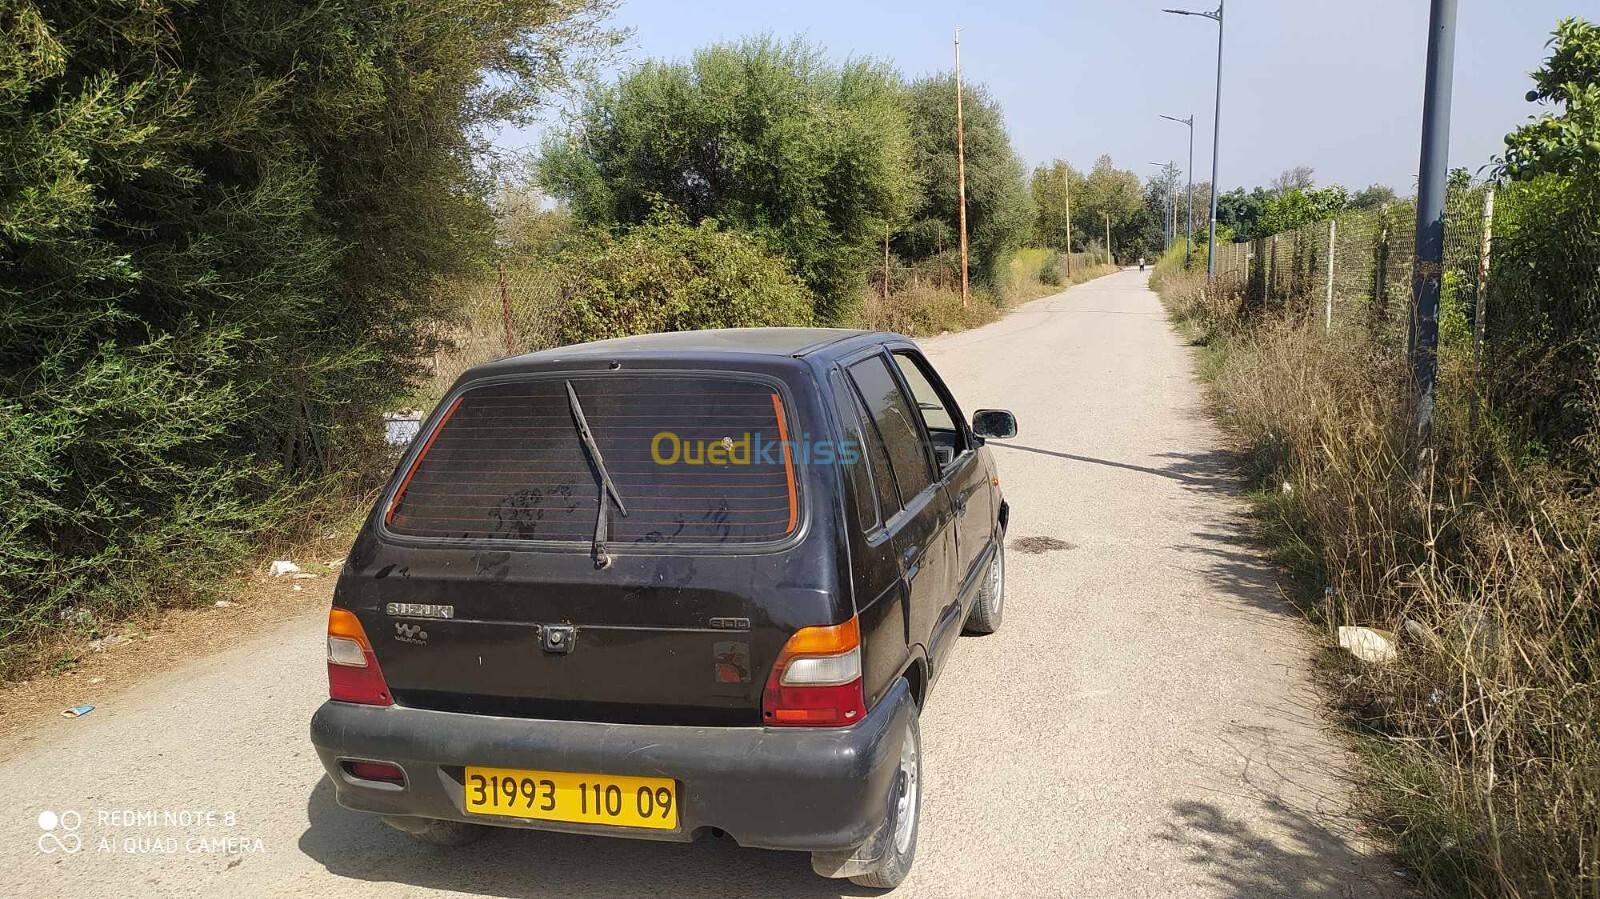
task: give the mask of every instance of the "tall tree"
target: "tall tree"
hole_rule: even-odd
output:
[[[1285,170],[1273,179],[1270,187],[1273,194],[1280,197],[1293,190],[1307,190],[1315,186],[1315,170],[1307,166],[1299,166]]]
[[[1219,226],[1226,226],[1232,230],[1235,240],[1244,241],[1260,236],[1258,225],[1260,218],[1268,203],[1273,199],[1273,194],[1264,188],[1258,187],[1248,192],[1242,187],[1219,194],[1217,218]]]
[[[895,71],[871,59],[831,64],[819,48],[761,38],[699,49],[689,62],[649,62],[589,94],[571,134],[552,137],[543,149],[539,175],[545,188],[569,203],[574,214],[586,224],[620,228],[647,221],[661,204],[676,208],[692,225],[708,219],[753,235],[790,261],[797,275],[818,295],[817,318],[831,321],[856,299],[864,265],[880,251],[887,231],[903,219],[915,187],[907,162],[911,147],[903,95]]]
[[[437,278],[472,266],[490,237],[479,158],[486,124],[524,120],[549,90],[561,88],[615,37],[600,26],[609,0],[427,0],[309,4],[293,0],[165,0],[111,5],[91,0],[15,1],[0,15],[0,345],[0,641],[61,603],[177,595],[233,566],[287,474],[321,470],[344,427],[403,393],[428,338]]]
[[[1022,164],[1010,141],[1000,106],[981,85],[963,84],[963,106],[968,230],[974,276],[981,282],[993,283],[1011,254],[1023,241],[1033,218]],[[956,144],[955,82],[953,75],[938,75],[913,82],[906,91],[914,151],[911,159],[922,190],[898,243],[902,255],[924,257],[933,253],[938,240],[951,247],[958,236],[958,216]]]
[[[1073,238],[1070,217],[1072,193],[1082,194],[1083,177],[1065,161],[1058,159],[1047,165],[1041,165],[1035,168],[1030,179],[1030,193],[1034,214],[1031,241],[1040,246],[1068,250]]]
[[[1096,243],[1103,244],[1106,223],[1109,218],[1114,244],[1120,236],[1125,242],[1138,232],[1138,220],[1144,205],[1144,188],[1138,175],[1131,171],[1117,169],[1110,155],[1101,155],[1085,180],[1081,204],[1075,194],[1073,205],[1073,216],[1076,227]]]

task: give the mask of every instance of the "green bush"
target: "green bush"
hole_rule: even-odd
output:
[[[1048,286],[1060,286],[1064,283],[1057,256],[1053,253],[1040,268],[1038,276],[1040,282]]]
[[[403,4],[306,4],[293,0],[107,3],[20,0],[0,12],[0,446],[0,670],[8,670],[7,647],[45,628],[202,594],[236,566],[297,487],[339,468],[338,443],[384,403],[402,394],[429,342],[439,276],[471,270],[489,244],[491,222],[474,156],[481,124],[524,115],[545,90],[564,81],[574,54],[611,41],[594,23],[604,1],[424,0]]]
[[[749,237],[718,229],[714,219],[692,225],[659,217],[616,236],[598,234],[591,245],[565,253],[558,262],[565,291],[572,297],[556,330],[561,343],[574,343],[636,334],[715,328],[809,325],[812,320],[812,296],[784,264]]]
[[[835,65],[821,51],[798,40],[786,43],[762,38],[701,48],[689,62],[648,62],[589,96],[574,134],[552,137],[545,145],[539,168],[540,179],[584,224],[615,229],[647,222],[663,200],[695,223],[709,217],[755,238],[791,262],[795,275],[815,293],[817,318],[830,321],[851,304],[862,281],[862,267],[877,257],[890,224],[900,219],[915,186],[907,162],[909,139],[898,74],[882,63],[863,58]]]

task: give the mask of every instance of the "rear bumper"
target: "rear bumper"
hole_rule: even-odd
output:
[[[884,820],[895,778],[902,735],[915,708],[906,683],[901,680],[862,721],[849,728],[735,728],[632,725],[502,718],[397,707],[376,707],[329,701],[319,708],[311,721],[311,739],[336,789],[337,801],[346,808],[388,816],[416,816],[512,827],[674,841],[690,841],[709,828],[720,828],[745,847],[837,852],[864,843]],[[472,815],[464,812],[463,765],[674,778],[679,784],[680,820],[677,830],[661,831]],[[404,788],[350,779],[340,766],[340,759],[384,761],[399,765],[407,775]]]

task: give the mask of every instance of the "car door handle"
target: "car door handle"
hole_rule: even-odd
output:
[[[906,577],[907,581],[914,579],[921,571],[921,546],[913,545],[906,548],[902,555],[903,562],[906,567]]]

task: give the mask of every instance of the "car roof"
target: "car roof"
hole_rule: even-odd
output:
[[[610,357],[631,355],[740,353],[761,355],[804,356],[835,343],[882,332],[836,328],[796,327],[763,327],[654,333],[603,340],[529,353],[521,357],[531,360],[554,358],[572,359],[599,356]]]
[[[899,335],[886,332],[836,328],[771,327],[765,328],[721,329],[643,334],[548,349],[505,358],[479,365],[464,374],[462,380],[549,370],[562,365],[641,359],[707,362],[742,357],[752,362],[849,353],[860,347],[907,340]]]

